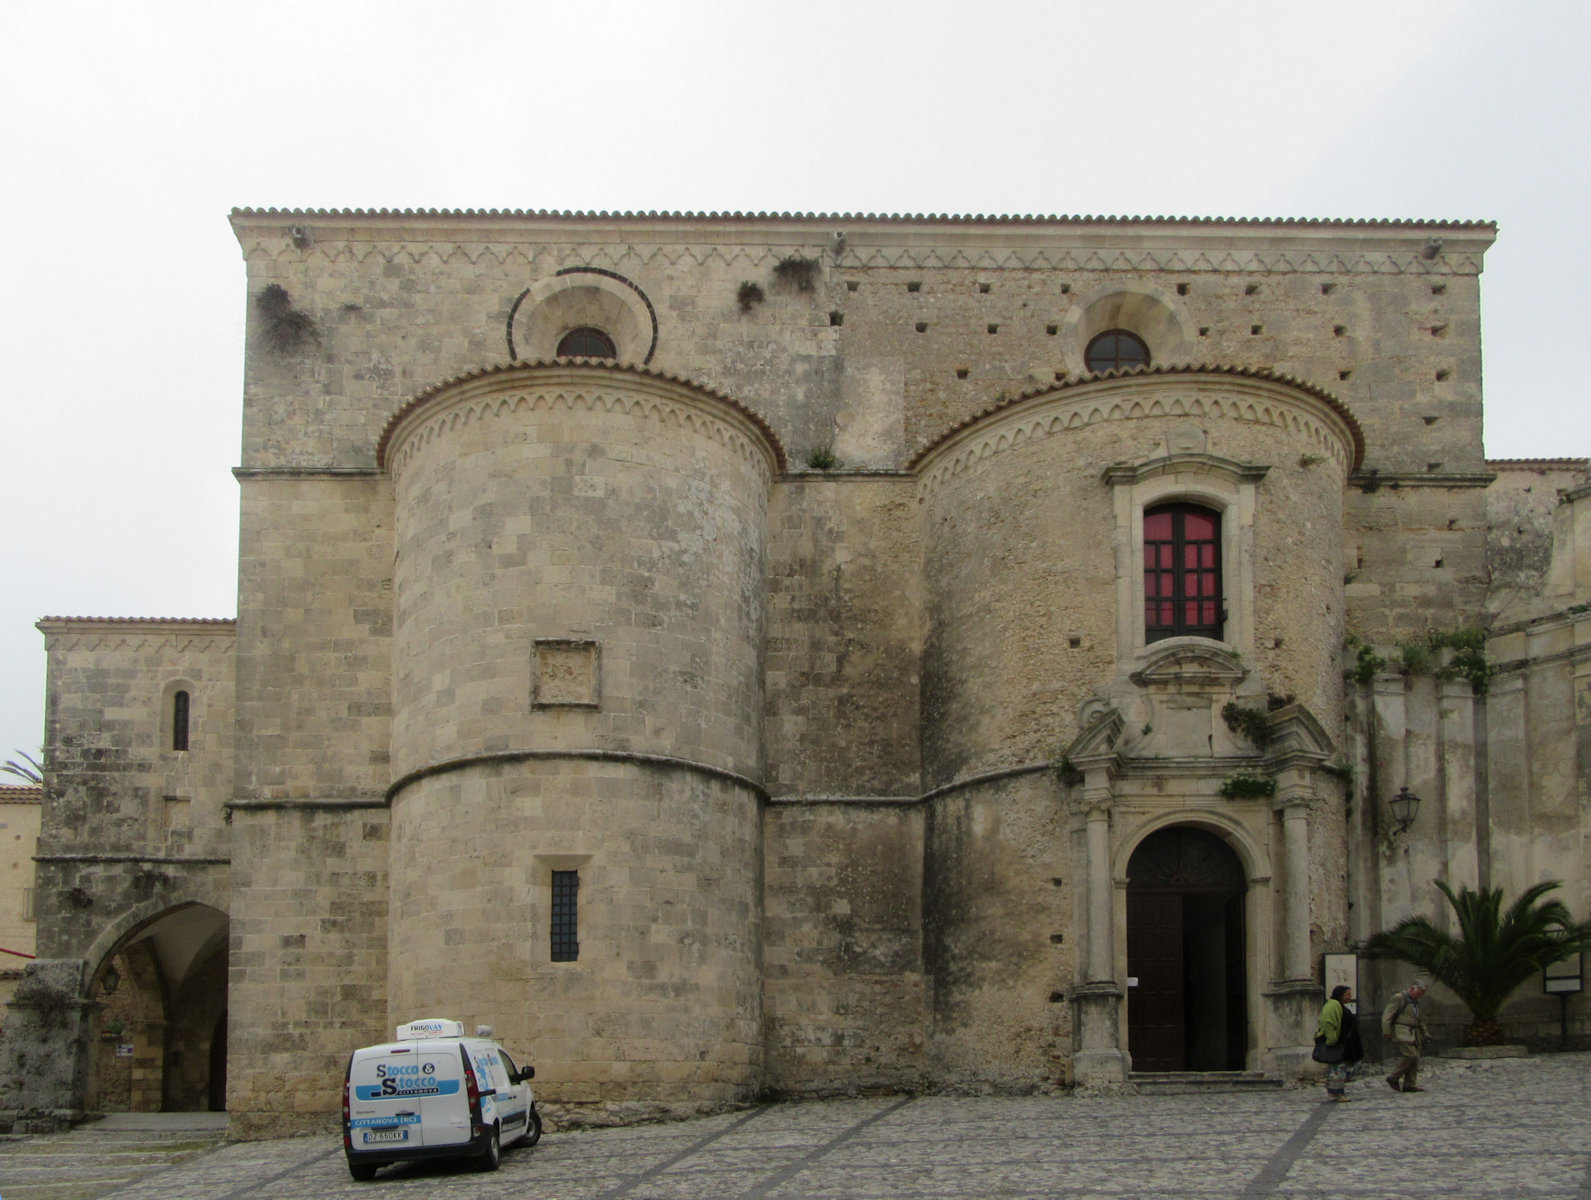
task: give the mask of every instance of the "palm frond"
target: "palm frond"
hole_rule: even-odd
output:
[[[7,760],[0,768],[0,773],[7,773],[21,778],[34,785],[43,786],[43,768],[41,763],[25,752],[17,751],[17,756],[26,762],[19,762],[15,759]]]

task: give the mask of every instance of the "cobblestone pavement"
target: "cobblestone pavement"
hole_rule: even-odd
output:
[[[776,1105],[676,1124],[548,1134],[535,1149],[506,1152],[498,1174],[481,1174],[462,1164],[431,1163],[384,1168],[373,1185],[352,1183],[335,1138],[229,1144],[99,1194],[117,1200],[314,1200],[330,1197],[533,1197],[539,1200],[874,1200],[921,1198],[1041,1198],[1045,1200],[1285,1197],[1294,1200],[1397,1200],[1436,1197],[1482,1200],[1546,1197],[1591,1200],[1591,1053],[1428,1066],[1422,1095],[1394,1095],[1375,1072],[1350,1086],[1355,1104],[1324,1103],[1320,1089],[1167,1096],[980,1098],[892,1097]],[[13,1192],[9,1174],[27,1146],[61,1139],[36,1139],[0,1150],[0,1197],[28,1200],[44,1192]]]

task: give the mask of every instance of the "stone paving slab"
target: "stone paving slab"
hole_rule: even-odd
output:
[[[224,1145],[172,1164],[123,1166],[122,1159],[141,1157],[128,1131],[81,1132],[0,1145],[0,1196],[5,1200],[314,1200],[361,1197],[575,1200],[1183,1200],[1437,1200],[1591,1200],[1591,1054],[1501,1060],[1441,1061],[1428,1067],[1422,1095],[1396,1095],[1374,1074],[1351,1085],[1352,1104],[1323,1103],[1319,1088],[1211,1095],[999,1098],[897,1097],[776,1105],[675,1124],[548,1134],[535,1149],[506,1151],[500,1172],[483,1175],[466,1163],[436,1162],[385,1167],[372,1184],[350,1180],[338,1140],[326,1137]],[[106,1156],[93,1151],[96,1135],[118,1149]],[[49,1163],[50,1183],[36,1177],[40,1163]]]

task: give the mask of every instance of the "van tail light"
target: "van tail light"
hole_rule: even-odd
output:
[[[343,1141],[345,1152],[352,1149],[350,1122],[351,1118],[350,1098],[352,1055],[345,1073],[345,1080],[342,1092],[342,1109]]]
[[[472,1126],[472,1136],[478,1136],[483,1122],[480,1091],[476,1076],[467,1051],[461,1044],[460,1050],[467,1096]]]

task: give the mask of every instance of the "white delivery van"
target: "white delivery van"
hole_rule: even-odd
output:
[[[441,1156],[476,1156],[484,1170],[497,1170],[504,1145],[535,1146],[543,1128],[529,1083],[533,1067],[518,1068],[485,1026],[473,1037],[465,1037],[461,1022],[426,1018],[397,1027],[395,1041],[354,1050],[348,1063],[343,1101],[343,1135],[349,1170],[355,1180],[369,1181],[385,1163]]]

